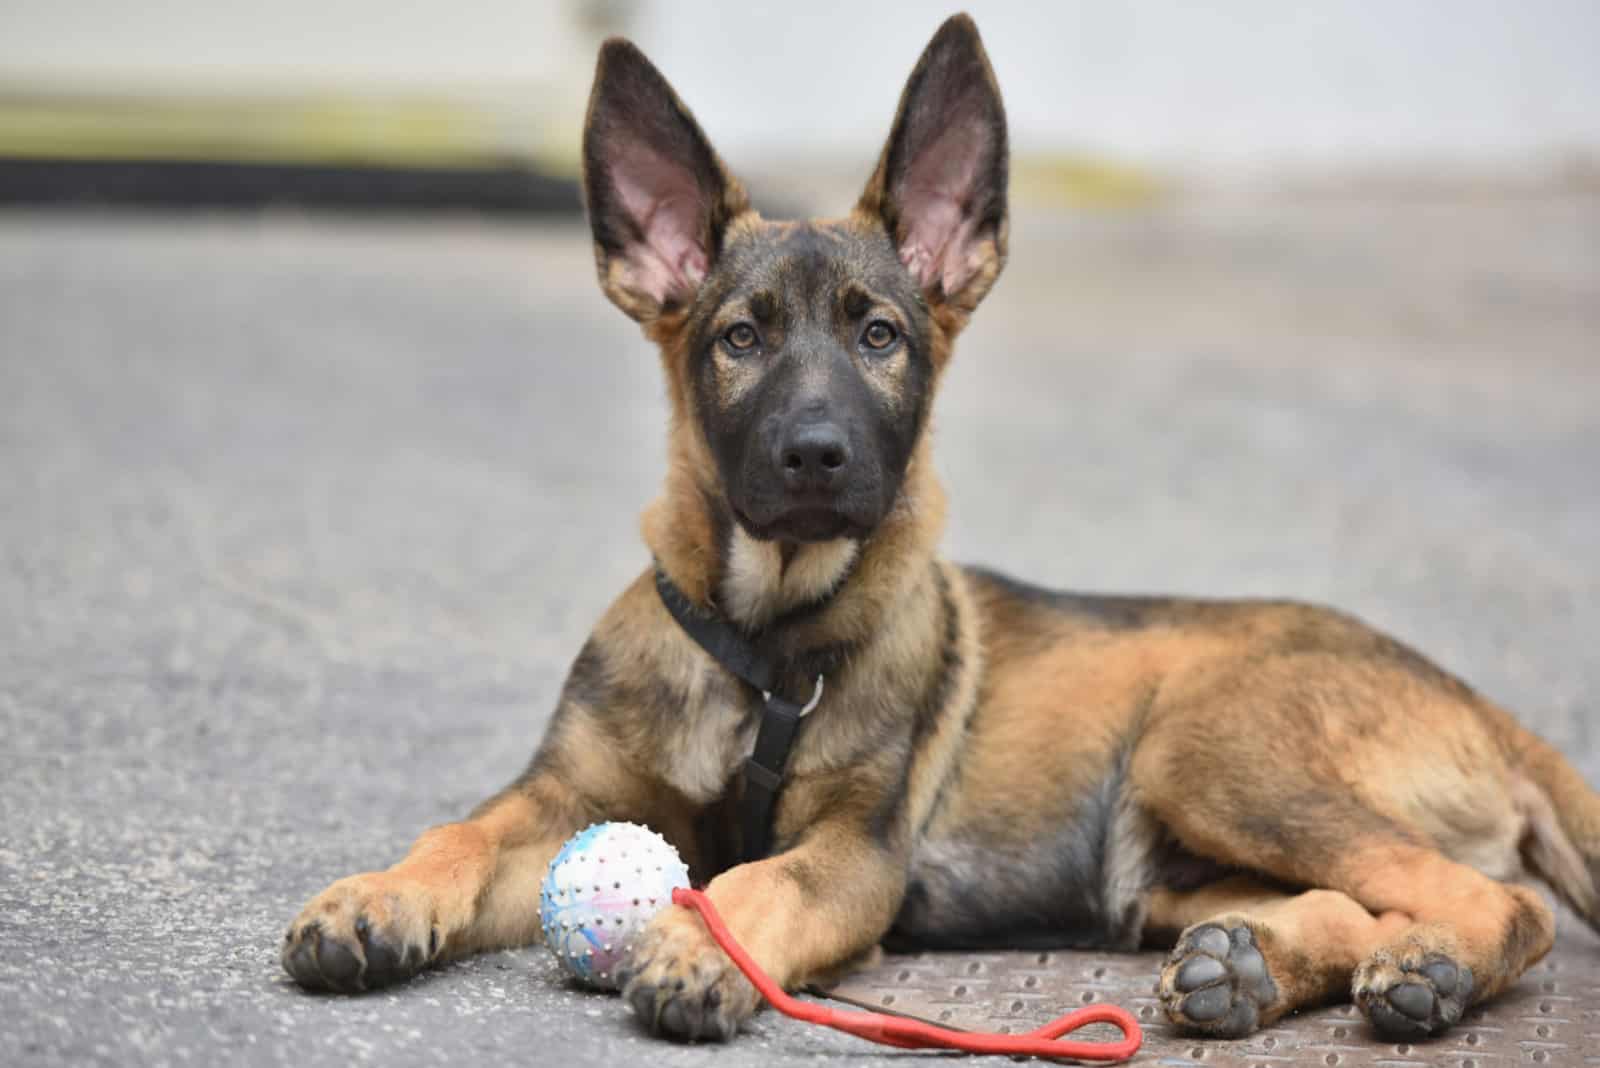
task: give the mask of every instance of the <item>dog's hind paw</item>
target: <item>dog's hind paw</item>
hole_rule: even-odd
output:
[[[1471,999],[1475,981],[1471,971],[1441,952],[1426,952],[1419,944],[1401,949],[1385,949],[1358,967],[1353,980],[1352,994],[1356,1004],[1380,1034],[1389,1039],[1416,1039],[1439,1035],[1458,1022]]]
[[[1194,926],[1182,935],[1159,980],[1158,991],[1169,1019],[1184,1029],[1214,1037],[1235,1038],[1251,1034],[1271,1019],[1280,995],[1250,925],[1244,918],[1224,919]]]

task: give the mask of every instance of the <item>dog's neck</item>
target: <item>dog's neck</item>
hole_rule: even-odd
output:
[[[818,543],[790,544],[757,540],[735,525],[731,535],[717,587],[718,602],[727,616],[747,629],[758,630],[788,612],[827,601],[846,580],[858,557],[861,543],[846,537]]]
[[[708,484],[686,457],[672,456],[663,493],[645,512],[640,523],[644,539],[666,576],[698,607],[717,610],[747,630],[760,630],[799,610],[821,606],[820,611],[865,639],[899,598],[910,576],[921,575],[920,563],[932,560],[944,525],[945,495],[929,463],[926,439],[916,448],[893,508],[873,532],[864,539],[842,539],[797,545],[755,539],[733,521],[717,487]]]

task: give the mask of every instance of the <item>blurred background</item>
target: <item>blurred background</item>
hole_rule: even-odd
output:
[[[583,108],[598,41],[623,32],[654,58],[769,213],[846,211],[871,167],[907,73],[948,8],[932,4],[315,0],[3,0],[0,4],[0,864],[0,929],[18,932],[0,969],[0,1063],[248,1063],[455,1062],[460,1050],[588,1063],[599,1040],[624,1064],[644,1055],[632,1030],[542,975],[543,955],[501,954],[400,994],[327,1004],[285,988],[274,949],[293,911],[334,876],[391,863],[421,827],[456,817],[521,770],[588,628],[647,561],[634,516],[660,485],[665,412],[655,354],[598,292],[575,176]],[[1079,590],[1297,597],[1336,604],[1404,638],[1534,724],[1600,782],[1600,8],[1588,0],[1125,3],[972,3],[1005,96],[1016,149],[1011,263],[963,340],[936,407],[937,461],[951,491],[950,555]],[[721,1063],[802,1064],[811,1038],[724,1050]],[[660,1053],[679,1065],[713,1056],[687,1049]]]
[[[0,195],[21,198],[319,200],[368,207],[388,199],[414,208],[469,203],[485,208],[572,209],[572,193],[533,177],[571,178],[593,57],[600,39],[617,32],[635,38],[669,75],[733,163],[759,176],[856,174],[885,132],[902,78],[945,8],[929,4],[649,2],[645,0],[283,1],[272,5],[156,0],[132,8],[115,0],[10,0],[0,12]],[[1586,0],[1420,0],[1292,5],[1252,0],[1205,6],[1138,0],[1125,3],[971,4],[1002,72],[1024,201],[1136,199],[1168,184],[1246,178],[1314,184],[1381,178],[1415,187],[1594,186],[1600,137],[1600,14]],[[255,164],[257,171],[186,167],[181,164]]]

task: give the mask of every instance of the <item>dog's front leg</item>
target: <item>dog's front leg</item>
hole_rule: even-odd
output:
[[[282,950],[283,966],[302,987],[350,993],[372,989],[405,979],[431,964],[477,950],[523,944],[538,937],[538,889],[546,867],[564,840],[591,819],[595,812],[562,778],[537,770],[479,808],[470,818],[424,831],[403,860],[385,871],[363,873],[340,879],[310,901],[289,928]]]
[[[813,825],[795,846],[768,859],[736,866],[711,881],[706,891],[735,937],[768,974],[786,988],[796,987],[870,949],[890,926],[905,891],[906,862],[872,836],[864,820],[836,818]],[[727,1039],[760,1005],[757,992],[713,941],[697,914],[676,906],[657,915],[623,969],[624,996],[638,1016],[652,1031],[680,1039]]]

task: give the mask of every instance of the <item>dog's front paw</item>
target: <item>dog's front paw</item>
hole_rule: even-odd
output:
[[[1244,918],[1228,918],[1191,927],[1180,939],[1163,972],[1158,987],[1168,1018],[1185,1029],[1219,1038],[1238,1038],[1252,1033],[1275,1016],[1279,993],[1252,929]]]
[[[1382,1037],[1396,1040],[1421,1038],[1439,1035],[1458,1022],[1471,999],[1475,981],[1471,970],[1417,941],[1377,952],[1357,969],[1353,981],[1352,998]]]
[[[681,1040],[725,1040],[733,1036],[759,1005],[759,994],[709,936],[698,917],[685,908],[672,907],[659,914],[644,931],[618,972],[623,996],[640,1020],[654,1033]]]
[[[375,989],[410,977],[438,958],[441,940],[433,896],[420,882],[388,873],[371,873],[342,878],[312,900],[297,917],[286,934],[281,957],[284,968],[303,988],[354,993]]]

